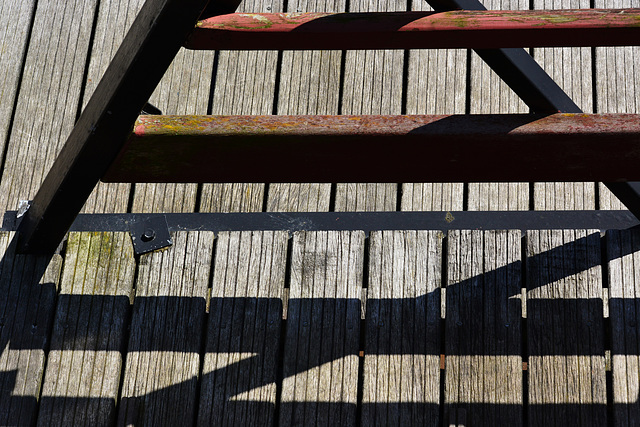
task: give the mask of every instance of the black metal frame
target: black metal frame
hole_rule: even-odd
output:
[[[120,151],[135,120],[203,11],[208,16],[233,12],[240,0],[213,0],[209,6],[207,0],[147,0],[55,162],[18,227],[20,235],[19,252],[52,253],[63,238],[97,183]],[[478,50],[479,55],[524,101],[535,112],[581,112],[577,106],[523,49]],[[636,216],[640,217],[640,184],[635,183],[606,184]],[[457,9],[486,9],[478,0],[426,0],[438,11]]]

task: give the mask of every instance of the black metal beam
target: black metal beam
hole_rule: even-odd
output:
[[[582,111],[571,99],[524,49],[512,48],[508,49],[474,50],[496,73],[525,103],[533,113],[581,113]],[[636,182],[605,183],[605,186],[638,218],[640,218],[640,183]],[[441,12],[451,10],[486,10],[485,6],[478,0],[425,0],[436,11]]]
[[[516,229],[523,230],[548,229],[597,229],[601,230],[626,229],[639,226],[640,221],[628,211],[462,211],[458,212],[335,212],[281,213],[260,212],[254,213],[185,213],[151,214],[79,214],[69,230],[79,232],[131,232],[134,225],[157,220],[166,220],[166,226],[169,231],[254,231],[267,230],[308,231],[337,230],[362,230],[366,232],[377,230],[436,230],[471,229],[494,230]],[[8,231],[15,230],[15,211],[10,211],[5,213],[0,231]]]
[[[194,27],[208,0],[148,0],[143,6],[121,45],[27,211],[20,225],[19,251],[33,253],[53,253],[102,176],[120,151],[133,127],[135,120],[181,47],[184,40]],[[223,6],[235,5],[234,0],[215,2]]]

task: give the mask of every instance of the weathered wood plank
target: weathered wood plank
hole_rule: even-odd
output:
[[[214,55],[214,52],[197,52],[181,49],[175,58],[150,99],[151,103],[157,107],[165,114],[197,114],[202,115],[207,113]],[[135,191],[132,208],[132,212],[193,212],[196,207],[197,184],[140,184],[135,186]]]
[[[272,114],[276,90],[276,77],[278,70],[278,53],[273,51],[247,52],[239,52],[219,51],[217,55],[217,67],[215,71],[212,103],[212,114]],[[199,212],[262,212],[265,196],[265,184],[261,183],[203,184]],[[244,0],[238,8],[238,13],[267,12],[283,12],[283,2],[279,0],[262,1],[257,0]]]
[[[265,187],[263,184],[249,183],[225,183],[223,184],[204,184],[202,190],[200,212],[257,212],[261,211],[263,207],[264,193]]]
[[[37,407],[45,364],[45,350],[48,346],[51,324],[62,261],[59,255],[48,256],[16,255],[16,232],[0,232],[0,311],[0,425],[32,425],[36,422]]]
[[[529,426],[573,424],[600,426],[607,423],[603,325],[602,280],[600,246],[600,233],[586,230],[555,230],[551,231],[528,231],[527,236],[527,299],[529,399]]]
[[[86,59],[88,53],[92,22],[97,0],[75,0],[61,3],[53,0],[38,1],[31,38],[24,65],[24,74],[20,89],[12,131],[9,136],[5,166],[0,184],[0,211],[16,209],[20,200],[32,199],[75,123]],[[13,56],[2,54],[3,59],[16,60]]]
[[[90,53],[90,58],[87,70],[87,78],[84,90],[83,109],[86,105],[115,54],[145,0],[101,0],[96,21],[95,33]],[[109,184],[99,182],[87,200],[82,211],[86,213],[101,213],[126,212],[129,200],[130,184],[125,183]]]
[[[181,49],[149,101],[166,114],[206,114],[210,87],[214,52],[195,52]],[[89,70],[85,99],[86,104],[133,21],[144,2],[143,0],[114,0],[100,4],[96,33]],[[197,188],[195,184],[187,185],[141,184],[135,187],[135,195],[132,208],[134,212],[189,212],[194,210]],[[130,187],[125,184],[100,184],[94,190],[85,207],[85,211],[94,212],[124,212],[127,208]]]
[[[215,86],[212,103],[212,114],[268,114],[272,112],[277,68],[277,53],[268,51],[256,52],[234,52],[222,51],[217,53],[218,66],[215,77]],[[202,188],[200,212],[254,212],[262,210],[265,189],[265,185],[260,183],[235,183],[225,184],[203,184]],[[281,2],[256,2],[244,1],[238,9],[238,12],[250,12],[264,9],[268,11],[281,9]]]
[[[382,183],[378,184],[372,183],[337,183],[336,190],[335,211],[353,212],[356,211],[395,211],[396,207],[398,190],[398,184],[392,183]]]
[[[127,351],[118,422],[120,424],[176,425],[195,418],[196,385],[200,370],[200,351],[213,246],[213,232],[178,232],[173,236],[174,246],[169,250],[143,255],[140,260],[129,340]]]
[[[364,232],[354,231],[350,232],[302,232],[294,235],[291,269],[291,280],[287,314],[287,324],[283,360],[283,378],[279,425],[351,425],[355,424],[358,374],[358,359],[360,324],[360,298],[363,276]]]
[[[267,212],[301,212],[328,211],[330,203],[330,184],[318,183],[305,184],[295,183],[275,183],[269,185],[267,204]]]
[[[135,263],[130,237],[127,233],[71,233],[68,241],[65,258],[65,267],[62,276],[51,341],[51,345],[42,390],[42,397],[38,419],[38,425],[103,425],[115,420],[122,362],[120,352],[125,340],[135,269]]]
[[[435,50],[426,50],[410,50],[408,54],[407,97],[406,114],[464,114],[466,101],[467,59],[467,51],[462,49],[450,50],[439,49]],[[416,211],[463,210],[463,195],[464,183],[406,183],[401,185],[401,211]],[[418,2],[412,1],[411,8],[415,11],[432,11],[433,9],[424,1]]]
[[[4,153],[4,148],[9,135],[9,128],[18,90],[19,79],[24,65],[23,59],[27,47],[31,21],[36,3],[35,0],[7,0],[0,3],[0,43],[2,55],[0,55],[0,69],[4,70],[0,81],[0,153]]]
[[[592,57],[590,48],[541,48],[533,50],[533,56],[542,67],[582,110],[587,113],[593,112],[592,81]],[[534,184],[533,202],[535,210],[586,210],[595,209],[595,186],[594,182],[582,183],[545,182]],[[533,9],[587,9],[591,6],[589,0],[534,0]]]
[[[198,424],[203,425],[273,425],[276,400],[276,373],[278,364],[277,355],[280,339],[287,244],[288,236],[286,232],[266,232],[240,232],[222,233],[218,236],[204,361]]]
[[[403,86],[404,50],[366,50],[364,51],[346,51],[343,97],[340,101],[342,114],[401,114]],[[347,184],[339,183],[336,188],[335,211],[395,211],[397,202],[398,184],[392,183]],[[407,10],[407,0],[395,0],[382,2],[369,0],[350,0],[349,5],[349,12],[382,12]]]
[[[599,112],[624,112],[635,113],[640,112],[640,69],[637,65],[637,59],[640,55],[640,47],[636,46],[631,47],[605,48],[595,48],[595,64],[596,70],[595,83],[597,104],[595,110]],[[609,209],[618,210],[627,208],[600,182],[598,186],[599,194],[599,209]],[[594,8],[612,7],[619,8],[640,8],[640,0],[595,0]]]
[[[280,69],[280,85],[278,89],[276,114],[337,114],[339,110],[340,82],[342,51],[284,51],[282,55],[282,63]],[[275,183],[270,185],[267,197],[267,211],[279,212],[298,211],[328,211],[330,206],[331,185],[326,183],[319,184]],[[293,0],[288,2],[286,11],[291,13],[300,12],[345,12],[345,0],[320,0],[313,2],[302,0]]]
[[[369,285],[367,289],[367,297],[362,415],[362,425],[439,425],[440,379],[440,334],[442,243],[443,234],[433,231],[397,231],[393,232],[373,232],[370,237]]]
[[[522,389],[521,324],[522,311],[521,294],[521,239],[519,231],[456,231],[448,233],[448,281],[446,290],[445,353],[445,419],[456,419],[462,425],[460,418],[462,413],[480,425],[521,425],[523,409]]]
[[[475,52],[471,52],[470,71],[470,114],[491,113],[523,113],[529,111],[524,103],[484,62]],[[529,210],[529,183],[522,182],[520,183],[468,183],[468,210]],[[524,10],[529,8],[529,0],[486,0],[482,2],[487,9]]]
[[[611,342],[613,401],[608,403],[613,406],[613,424],[617,426],[630,426],[637,425],[640,421],[640,409],[638,405],[638,398],[640,394],[640,382],[637,375],[640,370],[640,352],[638,330],[639,319],[638,300],[640,293],[639,288],[640,282],[638,274],[640,262],[640,236],[637,231],[625,230],[627,231],[608,231],[606,235],[609,279],[609,316],[611,320]]]

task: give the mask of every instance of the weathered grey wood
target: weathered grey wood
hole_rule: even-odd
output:
[[[389,231],[385,232],[373,232],[370,236],[369,275],[367,298],[362,413],[362,425],[439,425],[440,377],[440,326],[442,246],[443,233],[434,231]]]
[[[0,211],[16,209],[20,200],[32,199],[75,123],[92,24],[97,1],[74,0],[62,3],[54,0],[38,1],[33,30],[24,66],[24,74],[20,89],[12,131],[9,136],[5,166],[0,184]],[[16,61],[16,57],[3,53],[1,57]]]
[[[27,46],[31,20],[36,4],[35,0],[5,0],[0,5],[0,46],[2,46],[2,55],[0,55],[0,68],[3,72],[0,82],[0,152],[4,154],[4,149],[8,136],[10,122],[18,90],[19,78],[24,64],[23,59]]]
[[[404,60],[404,50],[366,50],[364,51],[346,51],[343,97],[340,101],[342,114],[400,114],[402,110],[402,91]],[[397,183],[372,184],[338,184],[336,190],[335,211],[396,211]],[[407,0],[376,1],[368,0],[351,0],[349,4],[349,12],[407,11]]]
[[[322,183],[315,184],[285,183],[269,184],[269,189],[267,203],[267,211],[272,212],[301,212],[328,211],[330,203],[330,195],[331,185]]]
[[[475,52],[471,52],[470,73],[470,114],[493,113],[523,113],[529,111],[524,103],[484,62]],[[468,188],[468,210],[529,210],[529,183],[469,183]],[[482,2],[487,9],[521,10],[530,8],[528,0],[486,0]]]
[[[191,51],[183,48],[176,56],[151,98],[150,102],[161,110],[165,114],[190,114],[203,115],[207,113],[213,66],[214,52],[204,51]],[[197,184],[140,184],[135,187],[132,212],[193,212],[196,207]]]
[[[93,43],[90,52],[90,58],[87,70],[87,79],[84,91],[83,108],[85,107],[130,27],[145,0],[104,0],[100,2]],[[86,202],[82,212],[89,213],[101,213],[126,212],[129,200],[130,184],[122,183],[115,183],[107,184],[99,182]]]
[[[284,425],[351,425],[355,424],[358,375],[358,359],[360,324],[360,297],[363,277],[364,233],[358,231],[342,232],[301,232],[294,235],[291,269],[291,280],[287,314],[287,324],[283,360],[283,377],[279,424]]]
[[[383,183],[379,184],[369,183],[339,183],[336,187],[335,211],[344,211],[348,212],[361,211],[395,211],[397,202],[398,184],[392,183]]]
[[[445,419],[457,418],[460,425],[461,412],[480,425],[521,425],[523,408],[522,389],[521,326],[522,306],[521,299],[521,239],[519,231],[481,231],[455,230],[448,234],[445,348]]]
[[[71,233],[68,242],[51,340],[51,345],[42,390],[42,396],[38,419],[38,425],[86,425],[90,426],[103,425],[115,419],[122,360],[119,352],[125,340],[135,269],[135,263],[130,236],[126,233]]]
[[[460,183],[402,183],[401,208],[402,211],[459,211],[463,210],[463,192],[464,184]]]
[[[181,49],[149,101],[165,114],[206,114],[208,104],[214,53],[205,51],[197,52]],[[144,0],[113,0],[101,4],[97,21],[96,34],[89,70],[85,102],[90,98],[97,83],[106,69],[129,28],[143,4]],[[136,212],[189,212],[194,211],[197,185],[173,184],[141,184],[136,187],[132,210]],[[84,207],[86,212],[125,212],[129,199],[129,185],[99,183]]]
[[[592,81],[592,60],[590,48],[540,48],[534,50],[533,55],[536,60],[543,68],[582,110],[587,113],[593,112]],[[535,183],[533,196],[534,210],[587,210],[595,208],[595,183],[557,183]],[[534,0],[533,5],[534,9],[585,9],[590,7],[590,0]]]
[[[196,384],[200,369],[200,356],[201,340],[213,247],[213,232],[178,232],[173,235],[174,245],[170,250],[143,255],[140,260],[139,271],[137,278],[130,337],[127,349],[126,362],[119,412],[118,424],[163,425],[177,425],[193,419],[196,413]]]
[[[407,97],[406,114],[465,114],[467,67],[467,51],[460,49],[453,50],[435,49],[423,50],[410,50],[408,56]],[[401,211],[416,211],[463,210],[463,183],[406,183],[401,185]],[[415,11],[430,11],[434,10],[424,1],[413,1],[410,8]]]
[[[613,402],[608,403],[613,406],[613,424],[619,426],[630,426],[637,425],[640,421],[640,409],[638,405],[638,398],[640,391],[640,382],[638,376],[640,369],[640,359],[638,325],[640,320],[637,303],[640,296],[639,285],[638,267],[640,263],[640,236],[637,231],[626,230],[624,231],[608,231],[606,235],[607,245],[609,284],[609,313],[611,321],[611,343]]]
[[[282,55],[282,62],[280,70],[280,85],[278,89],[277,114],[337,114],[339,110],[340,80],[342,51],[285,51]],[[288,184],[274,183],[269,186],[267,205],[267,211],[329,211],[331,184],[302,184],[294,183]],[[294,0],[288,2],[287,12],[346,12],[345,0],[322,0],[311,2],[304,0]]]
[[[264,184],[227,183],[229,184],[203,184],[200,208],[200,212],[258,212],[262,210],[264,197]]]
[[[596,89],[596,111],[605,113],[624,112],[636,113],[640,110],[640,68],[637,64],[637,59],[640,55],[640,47],[634,46],[613,48],[597,47],[595,51],[596,81],[594,82]],[[602,183],[598,183],[600,209],[627,209]],[[595,0],[595,8],[609,7],[614,8],[640,8],[640,0]]]
[[[278,364],[277,353],[279,348],[288,234],[284,232],[225,232],[218,235],[206,346],[204,360],[198,424],[203,425],[273,425],[276,400],[276,373]]]
[[[36,420],[37,401],[40,396],[40,390],[45,364],[45,350],[48,346],[52,315],[55,308],[55,299],[62,262],[60,255],[46,256],[16,255],[16,232],[0,232],[0,311],[0,425],[33,425]]]
[[[247,52],[243,51],[219,51],[217,58],[217,66],[212,103],[212,114],[271,114],[273,111],[276,77],[278,70],[278,52],[270,51]],[[202,188],[200,212],[262,212],[265,194],[265,183],[243,183],[221,184],[204,184]],[[275,1],[244,0],[238,8],[238,13],[265,12],[283,12],[283,1]]]
[[[527,299],[529,399],[529,426],[574,424],[600,426],[607,423],[602,302],[602,280],[600,246],[600,232],[585,230],[527,231]]]

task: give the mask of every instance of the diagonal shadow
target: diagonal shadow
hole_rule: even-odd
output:
[[[42,281],[51,258],[14,254],[15,240],[0,261],[0,294],[8,296],[0,308],[0,343],[2,351],[29,350],[42,352],[52,350],[85,350],[75,348],[72,340],[57,336],[49,343],[55,305],[55,282]],[[251,347],[250,340],[238,339],[207,346],[206,351],[212,353],[252,353],[256,355],[203,374],[200,383],[216,382],[218,378],[232,378],[256,371],[265,364],[265,349]],[[0,420],[9,420],[8,424],[19,424],[19,420],[33,420],[37,405],[36,397],[15,395],[14,391],[19,382],[17,369],[9,369],[0,373],[0,409]],[[565,319],[575,319],[572,327],[590,328],[589,319],[580,318],[580,313],[590,312],[595,319],[602,319],[602,304],[599,299],[578,298],[569,300],[538,299],[529,301],[529,310],[562,313]],[[280,381],[274,368],[269,375],[250,378],[235,389],[216,388],[212,398],[224,401],[222,409],[273,413],[275,403],[263,403],[232,399],[236,395]],[[368,355],[391,355],[402,354],[440,356],[440,345],[421,345],[414,337],[415,325],[401,322],[401,331],[390,344],[369,346],[366,350]],[[439,305],[441,292],[437,290],[415,298],[367,300],[367,314],[375,309],[387,312],[420,312]],[[306,362],[283,366],[282,378],[289,378],[297,374],[344,357],[358,355],[357,347],[344,346],[341,352],[322,352]],[[359,312],[361,302],[357,299],[291,299],[289,303],[289,312],[303,312],[315,304],[322,304],[324,310],[336,312],[346,309]],[[473,284],[498,284],[508,268],[522,269],[519,261],[447,287],[447,300],[458,294],[468,294]],[[127,352],[165,351],[198,353],[201,349],[188,338],[159,343],[148,342],[127,348]],[[528,356],[602,356],[592,353],[591,347],[569,347],[557,342],[552,344],[528,349]],[[487,345],[481,348],[448,347],[448,355],[465,355],[488,356],[496,355],[521,356],[521,347],[504,347]],[[211,307],[229,304],[244,306],[266,306],[275,311],[279,319],[282,314],[282,302],[274,298],[212,298]],[[150,297],[137,299],[136,303],[145,305],[149,310],[183,304],[204,311],[204,301],[175,297]],[[57,305],[82,306],[84,298],[102,298],[101,303],[124,307],[130,305],[129,298],[113,296],[59,295]],[[131,412],[133,419],[144,416],[144,401],[151,399],[163,399],[176,394],[175,385],[132,399]],[[552,257],[560,257],[586,244],[586,237],[528,258],[527,262],[532,265]],[[374,405],[378,411],[414,411],[431,412],[438,404],[412,403],[369,403],[364,405]],[[534,286],[542,286],[588,269],[600,263],[578,265],[573,263],[562,269],[549,270],[546,282]],[[124,333],[120,341],[110,341],[86,336],[97,346],[91,350],[122,351]],[[531,405],[530,412],[574,411],[577,405]],[[609,301],[612,311],[625,305],[638,306],[637,298],[614,298]],[[191,325],[178,323],[171,326],[174,336],[187,337],[192,334]],[[115,403],[108,399],[81,398],[72,398],[79,402],[85,399],[100,401],[100,405],[115,411]],[[621,252],[606,257],[610,260],[638,251],[635,247],[625,246]],[[511,297],[507,302],[507,312],[518,311],[522,302]],[[41,400],[58,406],[61,401],[69,398],[44,396]],[[313,402],[318,407],[330,406],[330,411],[338,411],[339,403]],[[638,349],[630,348],[624,355],[640,356]],[[287,322],[286,328],[297,327],[291,317]],[[410,341],[410,346],[397,342],[406,336]],[[512,405],[499,405],[507,413]],[[323,329],[322,322],[311,327]],[[290,402],[281,405],[297,405],[301,402]],[[518,296],[516,292],[509,292],[509,297]],[[505,320],[497,318],[497,325]],[[548,332],[541,327],[540,333]],[[470,330],[471,334],[481,332]],[[76,338],[75,342],[85,342]],[[345,402],[343,406],[353,405]]]

